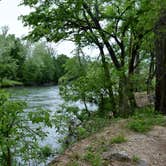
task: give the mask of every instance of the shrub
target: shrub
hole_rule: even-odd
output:
[[[52,148],[49,146],[47,145],[41,148],[41,156],[43,156],[45,158],[49,157],[49,155],[50,157],[53,152]]]
[[[115,144],[113,143],[119,144],[127,141],[127,140],[123,135],[119,135],[111,139],[111,144]]]
[[[136,132],[146,132],[150,130],[154,125],[164,125],[166,124],[166,120],[165,117],[160,114],[155,112],[152,108],[148,107],[142,109],[138,109],[135,113],[131,118],[127,126],[130,129]]]
[[[26,165],[30,162],[36,162],[41,163],[46,160],[50,152],[48,152],[48,148],[43,149],[44,155],[40,159],[41,154],[41,150],[40,148],[39,141],[43,140],[45,137],[47,133],[43,130],[43,126],[48,126],[46,122],[49,118],[50,117],[44,115],[48,115],[43,111],[27,112],[25,111],[26,105],[26,103],[21,101],[16,101],[10,100],[10,95],[4,91],[0,91],[0,123],[1,121],[0,128],[0,140],[1,144],[0,157],[0,163],[3,165],[10,165],[10,163],[13,165],[21,165],[19,164]],[[21,160],[22,161],[17,161],[18,156]],[[40,125],[37,124],[40,122]]]
[[[132,161],[136,163],[137,162],[141,159],[137,156],[135,155],[132,156]]]
[[[102,166],[102,162],[101,158],[99,154],[91,153],[93,152],[88,151],[84,156],[84,160],[88,161],[92,166]]]
[[[79,166],[78,162],[76,161],[70,161],[70,162],[65,165],[67,166]]]

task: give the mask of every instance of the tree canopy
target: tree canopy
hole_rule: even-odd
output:
[[[30,6],[33,10],[31,13],[22,17],[24,25],[32,27],[32,29],[27,38],[38,40],[44,37],[49,41],[58,42],[64,40],[70,40],[75,42],[76,46],[82,49],[84,46],[90,46],[98,48],[103,66],[104,70],[104,74],[107,84],[106,84],[110,101],[113,105],[114,109],[118,109],[122,112],[130,108],[135,107],[134,91],[138,89],[134,84],[134,78],[140,71],[141,66],[145,62],[150,65],[153,58],[153,39],[154,41],[153,27],[160,12],[165,5],[165,2],[161,0],[157,1],[139,0],[119,0],[115,1],[101,0],[59,0],[42,1],[36,0],[23,0],[22,5]],[[112,82],[113,80],[111,76],[112,74],[108,62],[114,68],[119,78],[119,89],[117,93],[119,93],[119,105],[115,100],[115,94]]]

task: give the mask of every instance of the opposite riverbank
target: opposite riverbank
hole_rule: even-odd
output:
[[[2,79],[0,82],[0,88],[4,88],[13,87],[22,86],[25,85],[21,82],[13,80],[6,79]]]
[[[50,86],[55,86],[58,84],[54,82],[45,83],[41,84],[24,84],[23,82],[12,80],[6,79],[2,79],[0,82],[0,88],[4,88],[17,87],[38,87],[43,86],[41,87]]]

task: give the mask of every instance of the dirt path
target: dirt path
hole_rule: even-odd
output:
[[[111,125],[99,133],[95,134],[90,137],[83,140],[75,144],[69,149],[65,151],[64,155],[60,156],[53,161],[52,160],[51,166],[75,166],[71,164],[76,161],[78,166],[87,166],[94,165],[86,161],[84,157],[90,149],[94,153],[98,153],[101,157],[103,162],[102,162],[101,166],[135,166],[133,165],[142,166],[166,166],[166,127],[156,126],[149,132],[145,134],[141,134],[135,133],[130,131],[125,128],[126,122],[123,120],[119,122]],[[112,144],[110,140],[119,134],[124,136],[128,140],[120,144]],[[118,157],[112,157],[115,153],[119,155]],[[126,160],[122,160],[124,156],[127,157]],[[139,160],[135,163],[134,160]]]

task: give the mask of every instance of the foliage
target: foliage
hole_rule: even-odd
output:
[[[60,56],[59,54],[56,58],[55,56],[54,63],[55,69],[55,73],[54,77],[56,78],[54,78],[57,83],[59,80],[65,73],[66,72],[65,69],[64,65],[67,63],[68,63],[69,59],[66,55],[62,54]]]
[[[5,30],[5,27],[2,27],[2,32],[0,35],[0,81],[4,78],[12,79],[14,80],[18,80],[19,76],[20,78],[22,74],[22,67],[25,60],[25,54],[26,50],[20,39],[15,37],[14,35],[7,35],[8,29]]]
[[[60,94],[66,102],[74,102],[81,101],[84,105],[84,109],[79,109],[76,107],[70,107],[65,103],[62,107],[53,117],[52,124],[49,120],[49,114],[42,111],[39,113],[29,113],[29,117],[33,123],[39,123],[43,122],[50,127],[55,124],[57,131],[64,134],[67,145],[92,133],[97,131],[110,122],[109,115],[126,117],[134,113],[128,125],[130,129],[140,132],[147,132],[154,124],[164,124],[165,120],[161,115],[157,114],[151,109],[137,110],[134,114],[136,104],[133,92],[145,90],[146,83],[153,80],[152,72],[154,69],[153,43],[154,37],[153,28],[156,20],[165,3],[161,0],[156,1],[142,0],[119,0],[115,1],[101,0],[72,0],[49,0],[23,0],[21,4],[32,8],[32,12],[22,17],[24,24],[31,27],[31,31],[26,38],[36,41],[44,37],[49,41],[57,42],[65,40],[70,40],[74,42],[78,50],[77,55],[70,59],[63,55],[56,57],[46,45],[45,43],[37,43],[27,51],[21,41],[12,35],[8,35],[5,28],[0,37],[0,73],[1,83],[3,79],[10,79],[23,81],[27,85],[37,85],[53,82],[60,82]],[[99,55],[98,59],[91,60],[85,56],[83,49],[87,46],[98,48]],[[84,157],[93,165],[102,165],[95,155],[91,152]],[[94,112],[88,110],[87,102],[98,105],[98,110]],[[119,143],[125,141],[122,135],[112,139],[112,143]]]
[[[106,82],[104,74],[104,70],[102,65],[100,61],[96,60],[91,61],[93,60],[88,59],[88,57],[73,57],[64,65],[66,73],[65,74],[60,80],[60,93],[63,98],[67,101],[82,101],[85,107],[85,111],[90,115],[90,113],[88,109],[86,104],[89,102],[95,104],[99,107],[99,111],[101,116],[105,116],[105,114],[108,114],[112,109],[112,103],[110,103],[109,96],[109,92],[106,85]],[[113,84],[115,85],[116,81],[116,77],[115,80]]]
[[[8,34],[8,29],[7,27],[3,27],[1,28],[2,32],[0,35],[0,84],[2,84],[2,86],[8,86],[21,85],[18,82],[22,82],[26,85],[34,85],[54,83],[58,83],[59,78],[64,74],[64,70],[63,66],[66,62],[69,59],[64,55],[60,55],[56,57],[52,49],[42,42],[36,43],[31,43],[27,41],[24,42],[20,39],[15,37],[14,35]]]
[[[87,151],[83,158],[84,158],[84,160],[89,162],[92,166],[102,166],[102,160],[99,154],[96,154],[90,151]]]
[[[0,87],[6,87],[19,86],[23,85],[23,83],[18,81],[11,80],[5,79],[3,79],[1,83],[0,81]]]
[[[117,144],[122,143],[127,141],[127,140],[123,135],[119,135],[117,136],[112,138],[111,140],[111,144],[115,144],[113,143]]]
[[[132,116],[127,126],[128,126],[128,128],[134,131],[139,132],[147,132],[155,125],[164,125],[166,124],[166,120],[165,117],[160,114],[156,112],[151,108],[147,108],[149,107],[141,109],[136,110],[135,114]]]
[[[62,143],[62,148],[59,153],[63,153],[64,150],[69,146],[75,142],[84,138],[92,134],[93,133],[95,133],[102,129],[106,126],[110,124],[110,119],[106,117],[101,117],[95,112],[92,113],[91,116],[88,116],[85,110],[82,110],[76,107],[67,106],[67,103],[63,104],[65,105],[62,105],[61,109],[54,114],[52,118],[53,118],[52,124],[56,126],[55,127],[58,132],[59,133],[63,134],[63,138],[60,139],[60,143]]]
[[[84,127],[87,131],[89,135],[92,133],[98,132],[100,130],[104,128],[102,127],[105,127],[110,124],[110,119],[106,117],[101,117],[97,115],[93,114],[93,117],[90,117],[92,118],[88,121],[84,123]]]
[[[68,162],[66,166],[79,166],[78,162],[76,161],[70,161],[69,164]]]
[[[49,41],[58,42],[64,40],[70,40],[74,42],[80,51],[87,46],[96,47],[100,54],[100,62],[99,67],[102,63],[102,70],[98,68],[94,68],[98,70],[96,70],[91,66],[86,70],[87,65],[76,63],[70,62],[67,68],[70,79],[62,78],[68,82],[71,81],[69,86],[65,87],[62,92],[66,98],[73,100],[80,100],[87,101],[96,99],[98,106],[102,106],[100,110],[111,110],[115,115],[120,114],[126,117],[126,114],[131,114],[136,105],[134,97],[134,93],[142,84],[141,80],[144,80],[148,79],[147,74],[140,78],[145,68],[147,70],[151,60],[151,54],[153,50],[153,38],[154,40],[153,28],[156,20],[162,8],[166,4],[161,0],[148,2],[148,0],[120,0],[116,1],[98,0],[90,0],[73,1],[69,0],[61,1],[42,1],[24,0],[21,5],[29,6],[34,9],[30,14],[21,17],[24,23],[24,25],[33,27],[27,38],[37,41],[44,36]],[[136,77],[140,79],[141,84],[137,83]],[[142,63],[146,63],[145,67],[141,67]],[[112,76],[115,72],[116,78],[115,80]],[[144,81],[144,86],[140,88],[144,89],[146,82]],[[114,80],[118,84],[114,85]],[[93,76],[97,73],[97,77]],[[93,71],[89,69],[93,68]],[[83,83],[86,86],[82,86]],[[74,79],[78,81],[73,81]]]
[[[40,157],[44,159],[52,155],[53,153],[53,151],[51,147],[47,145],[43,147],[42,147],[40,151],[41,151],[40,154],[41,152],[41,156]]]
[[[27,57],[23,67],[23,78],[22,78],[24,83],[30,85],[35,85],[53,82],[57,83],[60,76],[58,74],[57,76],[57,71],[59,72],[60,65],[58,66],[57,64],[60,60],[56,62],[56,61],[48,47],[43,43],[37,43],[33,49],[31,55],[32,56]]]
[[[8,94],[1,90],[0,95],[0,122],[1,120],[0,129],[1,133],[0,134],[0,163],[5,166],[6,165],[10,166],[14,163],[20,164],[18,159],[21,157],[21,163],[27,164],[25,163],[30,162],[39,158],[40,154],[40,146],[38,141],[43,139],[46,135],[46,134],[48,134],[43,131],[42,126],[46,125],[47,127],[48,121],[47,123],[49,116],[46,120],[46,117],[39,113],[35,112],[35,121],[33,117],[33,112],[25,112],[26,104],[25,102],[17,101],[13,101],[9,100],[9,94]],[[38,162],[42,162],[42,158],[41,160],[37,161]],[[40,125],[36,125],[39,123],[40,121]],[[44,156],[45,158],[49,156],[47,155],[48,156]]]
[[[139,157],[135,155],[132,156],[132,161],[136,163],[140,160],[140,157]]]

